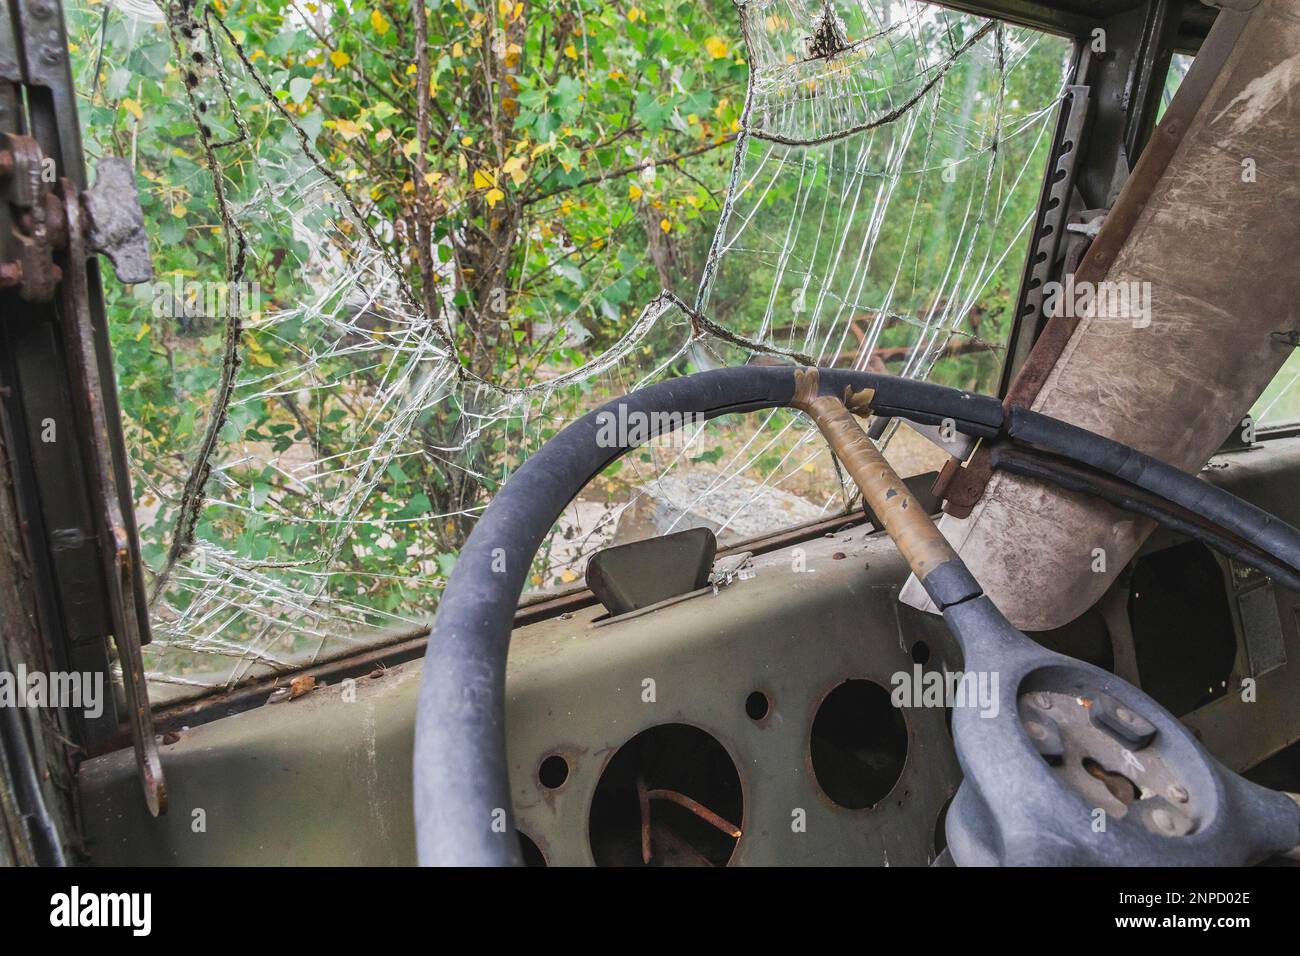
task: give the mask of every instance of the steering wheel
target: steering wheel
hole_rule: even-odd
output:
[[[1139,689],[1105,670],[1040,647],[1007,622],[859,425],[854,413],[899,417],[925,424],[947,423],[971,437],[1029,442],[1065,458],[994,456],[1016,470],[1094,493],[1187,531],[1300,590],[1300,533],[1272,516],[1194,477],[1095,434],[1019,408],[1006,415],[999,400],[922,382],[846,370],[746,366],[675,378],[618,398],[568,426],[525,462],[491,502],[468,539],[444,592],[427,647],[416,721],[414,791],[418,855],[424,865],[520,865],[507,767],[504,713],[505,667],[514,614],[534,555],[565,507],[597,473],[631,447],[609,442],[608,421],[650,421],[649,439],[684,419],[787,406],[806,412],[816,423],[930,596],[962,648],[966,675],[996,675],[996,707],[954,707],[953,739],[964,776],[946,820],[949,849],[957,865],[1246,865],[1300,848],[1300,799],[1253,784],[1216,761],[1176,718]],[[1122,780],[1130,789],[1109,812],[1085,800],[1082,774]]]

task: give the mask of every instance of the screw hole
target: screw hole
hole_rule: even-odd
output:
[[[923,665],[929,662],[931,654],[928,644],[924,641],[917,641],[912,645],[911,652],[911,658],[915,663]]]
[[[759,721],[766,717],[770,709],[770,702],[766,695],[758,691],[754,691],[745,700],[745,711],[749,718],[755,721]]]
[[[554,790],[562,786],[566,781],[569,774],[569,767],[565,758],[557,754],[552,754],[544,759],[539,767],[538,778],[543,787]]]

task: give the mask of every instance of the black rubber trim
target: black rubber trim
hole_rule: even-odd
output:
[[[595,475],[629,449],[597,445],[601,415],[627,413],[692,413],[706,418],[789,405],[794,389],[794,367],[749,366],[716,370],[664,381],[613,401],[570,424],[530,457],[495,496],[468,538],[444,592],[426,651],[415,729],[414,788],[417,847],[421,864],[498,865],[521,863],[507,769],[504,715],[505,665],[514,614],[534,556],[565,507]],[[822,394],[842,396],[846,387],[875,389],[875,402],[897,415],[933,421],[953,420],[960,432],[981,435],[1001,428],[1003,411],[998,400],[941,386],[872,373],[822,369],[819,379]]]
[[[1300,593],[1300,573],[1260,551],[1249,543],[1201,517],[1169,504],[1154,494],[1108,474],[1054,458],[1043,453],[1001,444],[991,450],[990,463],[993,468],[1047,482],[1059,487],[1097,497],[1125,510],[1148,517],[1177,532],[1200,541],[1224,555],[1260,571],[1284,587]]]
[[[1017,440],[1040,446],[1119,478],[1180,506],[1233,533],[1260,551],[1293,568],[1300,569],[1300,532],[1267,512],[1238,498],[1226,491],[1150,456],[1077,427],[1019,407],[1012,407],[1007,432]]]

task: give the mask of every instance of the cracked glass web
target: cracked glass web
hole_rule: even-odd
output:
[[[368,218],[357,190],[292,130],[258,155],[255,188],[220,195],[211,216],[226,230],[232,263],[202,278],[225,279],[266,222],[290,222],[302,253],[290,264],[304,291],[295,306],[255,313],[226,335],[220,376],[212,387],[179,390],[200,439],[158,448],[126,427],[138,488],[137,510],[149,568],[153,638],[146,662],[154,701],[183,697],[385,642],[418,638],[434,612],[447,567],[432,534],[447,522],[471,524],[483,501],[439,511],[418,496],[396,511],[379,507],[409,461],[433,458],[447,476],[470,474],[491,488],[569,419],[602,399],[686,370],[752,362],[800,362],[877,370],[986,392],[994,391],[1070,51],[1068,41],[918,2],[753,0],[737,5],[750,75],[729,178],[706,262],[694,293],[664,291],[630,322],[615,346],[568,369],[538,359],[534,381],[485,382],[464,370],[441,323],[427,321],[385,243],[393,225]],[[723,545],[844,512],[854,501],[818,435],[799,416],[783,411],[717,421],[633,453],[571,505],[537,560],[532,584],[539,592],[579,586],[587,557],[601,546],[700,525],[715,529]],[[203,119],[231,137],[209,161],[219,174],[243,156],[250,102],[273,103],[275,91],[238,39],[209,11],[191,32],[179,4],[165,7],[177,50],[201,52],[212,65],[197,82],[219,109]],[[902,427],[883,436],[904,474],[930,470],[945,456]],[[239,336],[250,329],[292,350],[291,366],[263,364]],[[110,0],[136,35],[165,16],[146,0]],[[582,335],[557,307],[536,354]],[[243,427],[273,406],[286,428],[263,440],[250,440]],[[449,435],[428,428],[431,409],[455,409],[458,425]],[[342,441],[318,442],[321,422],[343,422]],[[93,74],[86,60],[77,81],[83,91]],[[380,569],[363,557],[396,556]]]

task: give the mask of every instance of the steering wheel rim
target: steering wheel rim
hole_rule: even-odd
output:
[[[807,373],[819,397],[871,390],[873,412],[931,424],[951,422],[964,434],[988,438],[1004,433],[1004,413],[998,400],[936,385],[865,372],[784,367],[744,367],[715,370],[665,381],[610,402],[567,426],[520,467],[489,505],[467,541],[447,585],[427,645],[417,712],[413,777],[418,856],[422,865],[521,865],[506,760],[505,717],[505,664],[516,607],[535,553],[566,506],[598,472],[636,445],[600,442],[605,416],[648,415],[651,426],[641,441],[678,426],[686,414],[705,417],[796,405],[796,380]],[[950,814],[956,852],[971,862],[1061,862],[1060,847],[1072,841],[1046,824],[1059,811],[1040,805],[1035,826],[1047,836],[1048,858],[1021,844],[1006,854],[1004,834],[1023,831],[1025,819],[1004,812],[1005,794],[980,771],[1016,736],[1006,724],[983,750],[975,741],[987,737],[986,728],[961,732],[955,715],[954,732],[973,741],[967,748],[957,739],[958,758],[968,776]],[[1220,805],[1256,822],[1245,828],[1220,824],[1211,837],[1194,840],[1191,862],[1222,862],[1227,847],[1258,857],[1300,845],[1300,806],[1221,767],[1193,741]],[[974,634],[987,632],[1003,645],[1024,642],[1019,654],[1042,655],[1027,674],[1051,665],[1084,668],[1088,680],[1105,683],[1119,678],[1040,648],[1008,623],[957,559],[923,581],[969,656],[988,644]],[[1085,463],[1183,495],[1206,493],[1179,483],[1177,470],[1074,426],[1035,415],[1028,430],[1069,457],[1083,439]],[[1300,532],[1216,488],[1208,497],[1219,514],[1239,519],[1232,526],[1290,568],[1300,567]],[[1181,748],[1191,739],[1179,722],[1138,689],[1122,681],[1122,694]],[[1154,848],[1139,841],[1134,860],[1125,859],[1124,844],[1112,839],[1076,856],[1081,861],[1144,862]],[[1024,414],[1014,420],[1024,429]]]

